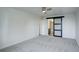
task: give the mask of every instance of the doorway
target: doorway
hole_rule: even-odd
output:
[[[48,35],[53,36],[53,19],[48,19]]]
[[[51,17],[47,18],[48,20],[48,35],[58,37],[62,37],[62,18],[65,16],[59,16],[57,17]]]

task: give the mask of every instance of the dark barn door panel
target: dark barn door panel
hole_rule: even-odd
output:
[[[62,18],[54,18],[53,21],[54,21],[53,24],[53,36],[62,37]]]
[[[52,19],[53,18],[53,36],[60,37],[62,37],[62,18],[65,16],[59,16],[57,17],[50,17],[46,19]]]

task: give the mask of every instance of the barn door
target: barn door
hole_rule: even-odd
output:
[[[60,37],[62,37],[62,18],[64,18],[64,16],[59,16],[55,17],[49,17],[45,19],[53,19],[53,36]]]
[[[62,17],[54,17],[53,20],[53,36],[60,37],[62,37]]]

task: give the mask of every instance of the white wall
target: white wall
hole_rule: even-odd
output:
[[[2,38],[2,20],[1,20],[3,15],[1,11],[1,8],[0,11],[0,48],[2,45],[2,41],[3,43]]]
[[[64,38],[72,38],[72,39],[75,39],[76,32],[75,32],[76,30],[75,30],[75,27],[76,25],[75,25],[75,15],[74,14],[64,14],[64,15],[62,15],[62,16],[66,16],[63,18],[63,25],[62,26],[63,26],[63,31],[62,34]],[[43,35],[47,35],[48,32],[48,27],[47,26],[49,26],[47,25],[47,19],[42,20],[42,23],[41,26],[43,26],[42,30],[41,30],[42,33],[41,34],[44,33]],[[61,16],[61,15],[53,15],[53,16]],[[50,16],[47,16],[50,17]],[[42,24],[43,24],[43,25]],[[43,32],[42,31],[43,31]]]
[[[40,34],[43,35],[48,35],[48,20],[46,19],[42,19],[40,22]]]
[[[63,37],[68,38],[70,38],[75,39],[76,37],[75,38],[76,33],[75,30],[76,32],[75,28],[76,28],[75,22],[76,18],[75,20],[75,15],[73,14],[68,14],[64,15],[65,17],[63,19],[63,35],[62,33]]]
[[[10,46],[14,44],[16,44],[25,40],[32,39],[30,38],[37,37],[39,34],[39,20],[40,20],[38,16],[37,18],[37,16],[27,12],[23,12],[23,11],[12,8],[0,8],[1,15],[0,13],[1,17],[0,18],[1,24],[0,28],[1,28],[0,32],[2,32],[0,35],[2,35],[2,38],[0,38],[0,49],[3,48]]]
[[[76,40],[79,46],[79,9],[78,7],[75,17],[76,15]]]

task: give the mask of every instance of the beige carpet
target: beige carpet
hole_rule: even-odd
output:
[[[28,40],[18,44],[8,47],[4,49],[0,50],[2,52],[79,52],[79,48],[76,41],[77,40],[64,38],[60,38],[49,36],[51,37],[47,36],[39,36],[39,37]]]

